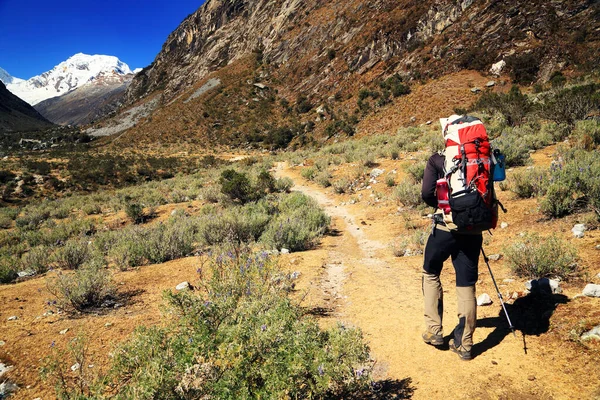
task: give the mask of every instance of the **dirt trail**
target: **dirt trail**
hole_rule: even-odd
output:
[[[598,385],[597,378],[582,383],[581,372],[570,365],[569,358],[560,347],[548,345],[536,336],[526,336],[527,354],[522,336],[507,335],[507,329],[495,329],[498,324],[504,324],[499,318],[500,306],[496,300],[491,307],[479,308],[474,350],[476,357],[470,362],[461,361],[454,353],[424,344],[420,336],[423,329],[421,281],[421,256],[395,258],[388,244],[395,238],[391,230],[386,234],[390,218],[372,221],[371,225],[357,222],[361,209],[357,206],[338,204],[333,194],[327,194],[325,189],[305,183],[297,171],[280,162],[276,168],[276,176],[294,179],[294,189],[314,198],[332,218],[332,225],[338,234],[325,238],[322,246],[328,250],[323,283],[331,285],[333,281],[338,301],[332,318],[360,327],[364,331],[376,361],[376,377],[380,379],[410,380],[414,399],[539,399],[593,398]],[[448,336],[456,323],[455,283],[452,268],[448,261],[442,274],[445,295],[444,332]],[[496,295],[490,284],[478,285],[478,293],[487,292],[495,299]],[[480,281],[491,281],[482,262],[480,269]],[[324,286],[325,291],[332,289]]]

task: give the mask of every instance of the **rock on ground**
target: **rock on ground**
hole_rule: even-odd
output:
[[[594,284],[589,284],[584,288],[583,293],[584,295],[590,297],[600,297],[600,285]]]
[[[581,341],[592,340],[596,340],[600,341],[600,325],[585,333],[581,336]]]
[[[477,305],[480,306],[484,306],[491,305],[493,302],[491,298],[487,293],[482,293],[477,299]]]
[[[190,284],[186,281],[177,285],[175,289],[179,291],[188,289],[192,289],[191,288]]]

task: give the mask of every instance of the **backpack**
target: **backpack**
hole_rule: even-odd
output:
[[[445,159],[444,173],[448,183],[451,223],[446,225],[452,230],[459,232],[481,232],[495,228],[498,220],[498,208],[499,202],[495,196],[494,185],[494,169],[495,159],[490,144],[485,127],[477,117],[466,116],[452,116],[447,119],[440,119],[444,133],[445,145],[444,155]]]

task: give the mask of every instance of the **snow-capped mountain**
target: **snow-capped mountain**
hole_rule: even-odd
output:
[[[24,80],[12,76],[5,70],[1,68],[0,69],[0,81],[1,81],[6,85],[13,83],[16,83],[21,82]]]
[[[124,75],[132,74],[129,66],[113,56],[99,55],[88,55],[79,53],[59,64],[49,71],[24,81],[18,81],[7,84],[7,89],[30,104],[34,105],[44,100],[65,94],[88,83],[92,83],[100,77],[104,80],[109,80],[113,77],[115,81],[121,80]]]

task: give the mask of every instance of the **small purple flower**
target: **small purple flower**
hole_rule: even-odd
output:
[[[191,343],[189,344],[193,343],[193,338],[189,338],[188,341],[188,343]]]
[[[362,377],[364,373],[364,369],[362,368],[361,368],[357,370],[356,369],[355,373],[357,377]]]
[[[324,375],[324,371],[323,364],[322,364],[318,366],[318,370],[319,376],[323,376]]]
[[[55,345],[55,341],[52,341],[50,345],[50,347],[54,347]]]
[[[266,331],[267,327],[264,323],[261,327],[261,331],[263,332]]]

